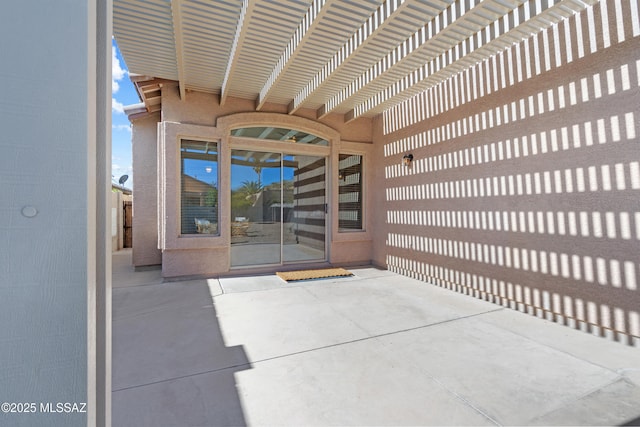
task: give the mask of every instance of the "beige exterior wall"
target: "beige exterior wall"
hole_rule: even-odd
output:
[[[294,146],[304,154],[328,156],[327,166],[330,184],[327,189],[331,210],[328,223],[328,260],[333,263],[370,263],[372,236],[370,205],[365,205],[365,231],[339,234],[337,226],[337,171],[338,152],[358,153],[365,156],[365,168],[372,163],[368,158],[372,153],[372,120],[363,117],[346,125],[340,115],[329,115],[320,121],[311,120],[316,111],[301,110],[295,115],[286,115],[286,107],[267,104],[261,112],[255,112],[253,101],[228,98],[223,107],[218,104],[218,96],[188,91],[185,100],[180,100],[177,86],[165,85],[162,90],[162,119],[155,117],[133,120],[134,208],[133,260],[136,266],[162,264],[164,277],[189,276],[205,276],[228,272],[230,268],[230,216],[229,173],[231,146],[239,148],[243,141],[232,142],[229,133],[232,128],[245,125],[278,125],[307,131],[327,138],[331,143],[330,147]],[[179,145],[181,137],[219,142],[220,198],[220,235],[179,235],[180,196],[179,191],[180,173]],[[273,141],[261,144],[264,149],[280,150],[283,143]],[[373,174],[365,169],[365,180]]]
[[[135,175],[133,186],[133,246],[132,253],[133,265],[137,267],[142,266],[158,265],[162,263],[162,255],[158,247],[158,193],[157,158],[158,154],[157,147],[157,122],[159,118],[157,114],[150,117],[137,119],[132,122],[132,152],[133,168]]]
[[[111,145],[111,2],[99,0],[71,0],[63,4],[36,2],[4,3],[0,19],[0,34],[3,65],[0,125],[3,134],[0,140],[0,297],[2,307],[0,311],[0,391],[2,402],[13,402],[26,408],[28,402],[73,402],[80,406],[86,402],[86,412],[54,414],[39,410],[0,414],[0,425],[61,427],[110,426],[111,376],[111,240],[110,231]]]
[[[623,341],[638,343],[640,332],[640,197],[640,32],[626,1],[618,11],[615,2],[599,3],[567,21],[537,35],[403,103],[376,120],[374,134],[376,174],[374,261],[402,274],[558,322]],[[401,166],[404,153],[412,153],[415,159],[410,167]]]
[[[187,91],[185,100],[180,99],[177,86],[164,85],[162,93],[162,121],[209,126],[216,126],[218,118],[239,113],[255,112],[255,101],[228,97],[223,106],[219,106],[219,96],[199,92]],[[349,141],[372,142],[372,120],[368,118],[359,118],[347,124],[344,123],[343,116],[338,114],[330,114],[317,122],[331,128],[340,133],[341,139]],[[287,105],[266,103],[260,112],[287,114]],[[295,114],[288,117],[300,117],[315,121],[316,110],[300,109]]]

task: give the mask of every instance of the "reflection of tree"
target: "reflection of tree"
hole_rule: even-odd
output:
[[[250,162],[254,164],[252,168],[257,175],[257,186],[261,188],[261,174],[263,167],[262,165],[262,161],[254,155],[253,155],[249,158]]]
[[[243,181],[241,186],[231,192],[231,201],[233,208],[232,216],[236,217],[243,216],[248,216],[249,208],[255,205],[256,202],[263,190],[260,184],[256,181]]]
[[[258,177],[257,185],[260,187],[261,185],[261,176],[262,166],[257,166],[253,167],[253,169],[256,173]]]
[[[292,204],[294,200],[294,184],[293,180],[284,180],[283,183],[283,203],[290,203]]]
[[[280,187],[280,186],[279,182],[274,182],[266,186],[265,187],[266,190],[277,191],[279,191]]]
[[[251,204],[255,203],[259,195],[263,190],[263,189],[259,181],[243,181],[242,186],[238,189],[245,197],[245,199],[251,201]]]
[[[283,203],[287,203],[292,204],[294,199],[294,194],[293,192],[294,184],[292,180],[284,180],[282,183],[282,191],[283,189],[282,199],[280,193],[281,187],[279,182],[275,182],[268,185],[263,188],[265,197],[266,197],[265,204],[267,206],[271,206],[275,204]]]
[[[250,203],[240,191],[234,190],[231,195],[231,201],[233,209],[232,213],[233,217],[247,216],[248,209],[251,205]]]
[[[216,205],[218,198],[218,190],[215,184],[213,182],[209,185],[212,187],[208,189],[206,194],[204,198],[204,206],[210,206],[212,207]]]

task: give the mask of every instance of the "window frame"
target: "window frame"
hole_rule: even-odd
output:
[[[178,236],[182,238],[212,238],[221,236],[221,202],[220,186],[221,170],[220,163],[221,155],[221,141],[214,139],[181,136],[179,137],[178,150],[179,154],[178,159],[179,165],[178,169],[179,175],[178,200],[179,205],[178,214],[178,224],[179,229]],[[216,161],[215,159],[216,171],[215,180],[217,188],[215,206],[216,228],[216,233],[183,233],[183,175],[183,142],[187,141],[194,142],[199,142],[205,144],[209,143],[215,145]]]
[[[330,147],[331,143],[329,139],[308,131],[293,127],[284,127],[264,125],[257,125],[253,126],[249,126],[233,127],[230,131],[230,137],[240,139],[268,141],[289,144],[296,144],[299,146],[322,147]],[[263,131],[260,136],[251,135],[255,129]],[[319,140],[320,143],[312,143],[304,140],[313,136],[312,140]],[[281,131],[285,132],[279,137],[273,137],[273,132],[282,133]],[[234,134],[239,131],[243,131],[241,135]],[[244,135],[245,130],[249,132],[249,135]],[[263,135],[268,128],[270,131]]]
[[[338,179],[337,192],[337,216],[336,220],[337,230],[338,234],[362,233],[367,231],[366,222],[366,183],[365,174],[367,157],[365,153],[361,152],[346,150],[338,150],[337,157],[338,177],[340,172],[340,157],[344,155],[349,156],[358,156],[361,158],[360,167],[360,201],[359,199],[360,207],[360,228],[340,228],[340,183]]]

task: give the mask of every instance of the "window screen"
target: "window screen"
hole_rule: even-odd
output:
[[[207,235],[219,235],[218,216],[218,159],[217,142],[181,140],[181,234],[186,235],[196,234]]]
[[[363,210],[362,183],[363,159],[362,155],[343,154],[339,154],[339,200],[338,213],[339,231],[363,230]]]

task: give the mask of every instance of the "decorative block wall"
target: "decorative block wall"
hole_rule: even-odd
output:
[[[455,75],[382,114],[374,133],[379,174],[376,180],[376,231],[373,259],[392,270],[492,302],[632,344],[640,344],[640,48],[640,23],[637,0],[609,0],[600,2],[578,14]],[[401,158],[408,152],[414,155],[412,166],[404,167]]]

